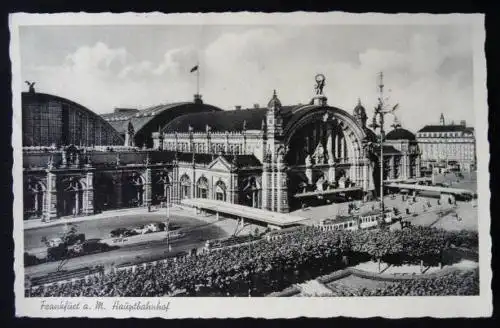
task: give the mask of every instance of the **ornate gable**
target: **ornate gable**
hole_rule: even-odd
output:
[[[223,158],[224,157],[219,156],[213,161],[209,164],[208,168],[212,170],[223,171],[230,171],[231,165],[228,161]]]

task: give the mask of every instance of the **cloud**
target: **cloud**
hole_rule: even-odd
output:
[[[330,105],[339,107],[351,112],[360,96],[370,116],[377,99],[377,73],[384,70],[386,89],[392,103],[400,103],[399,117],[404,127],[414,131],[426,124],[436,122],[441,112],[457,121],[461,119],[473,120],[471,75],[472,67],[470,42],[461,37],[468,34],[409,33],[407,46],[373,46],[362,46],[375,36],[368,34],[357,37],[344,51],[341,43],[329,38],[327,33],[313,33],[267,27],[256,27],[237,33],[222,33],[202,49],[186,46],[166,49],[160,59],[135,58],[128,46],[111,47],[102,42],[83,46],[68,55],[59,66],[26,67],[24,79],[37,80],[41,92],[57,94],[79,102],[99,113],[108,112],[119,106],[144,107],[166,102],[191,100],[196,87],[196,76],[188,71],[199,61],[200,67],[200,86],[205,102],[231,109],[234,105],[251,106],[255,103],[266,104],[275,88],[283,104],[308,103],[313,93],[315,73],[326,74],[327,82],[325,89]],[[151,52],[158,50],[165,45],[157,45]]]

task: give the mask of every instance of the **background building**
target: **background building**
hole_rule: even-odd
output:
[[[417,138],[422,154],[421,156],[422,164],[427,167],[434,166],[441,166],[445,167],[458,165],[459,169],[465,171],[475,170],[476,164],[476,150],[474,128],[466,126],[466,121],[461,121],[458,125],[453,122],[450,124],[445,124],[445,120],[443,114],[440,115],[440,125],[426,125],[417,132]]]

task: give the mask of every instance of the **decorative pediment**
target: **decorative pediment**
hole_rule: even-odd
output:
[[[231,165],[229,162],[222,157],[219,156],[213,161],[209,164],[209,169],[221,171],[230,171]]]

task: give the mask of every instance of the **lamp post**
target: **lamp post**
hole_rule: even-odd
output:
[[[383,74],[381,71],[379,74],[379,82],[378,86],[379,90],[379,94],[378,103],[374,110],[371,127],[375,130],[380,129],[379,141],[380,153],[379,161],[380,167],[380,197],[381,219],[383,219],[384,214],[385,210],[384,195],[384,170],[383,145],[385,138],[385,129],[384,131],[385,115],[388,114],[392,114],[398,105],[396,105],[389,109],[386,103],[386,99],[384,98],[383,91],[384,86],[383,81]]]
[[[169,198],[170,193],[170,189],[168,186],[168,190],[166,198],[166,229],[167,235],[166,240],[167,238],[167,243],[168,251],[172,250],[171,249],[170,242],[170,232],[169,228],[170,220],[170,196]]]

